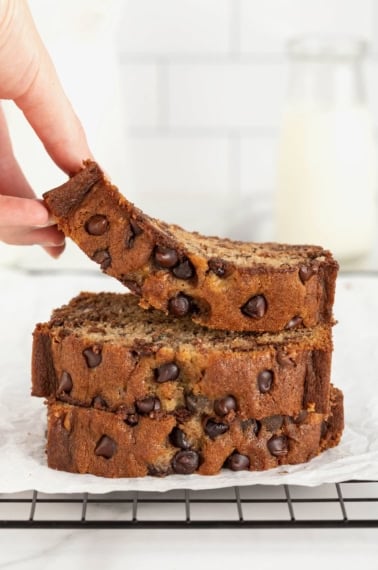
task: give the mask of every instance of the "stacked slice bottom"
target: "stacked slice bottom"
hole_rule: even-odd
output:
[[[265,470],[280,465],[306,462],[324,450],[337,445],[343,430],[343,394],[330,384],[332,344],[331,326],[322,325],[309,329],[292,329],[273,334],[238,333],[207,330],[185,319],[175,320],[157,311],[140,309],[135,298],[130,295],[82,293],[67,305],[54,311],[51,320],[35,328],[33,350],[33,395],[48,398],[48,429],[47,456],[49,466],[56,469],[112,477],[201,473],[205,475],[217,474],[224,467],[233,470]]]

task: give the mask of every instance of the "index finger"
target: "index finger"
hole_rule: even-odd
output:
[[[68,174],[76,173],[82,166],[82,160],[92,157],[83,128],[71,105],[62,87],[53,64],[48,53],[39,36],[26,3],[22,3],[29,33],[16,40],[22,44],[17,49],[31,50],[31,45],[36,52],[37,62],[33,76],[25,90],[15,98],[15,102],[20,108],[44,145],[47,151],[56,164]]]

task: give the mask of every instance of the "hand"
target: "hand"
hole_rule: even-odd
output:
[[[51,60],[38,34],[25,0],[0,0],[0,99],[12,99],[22,111],[56,164],[69,175],[80,169],[83,160],[92,156],[83,129],[62,88]],[[42,202],[37,200],[14,156],[4,115],[0,106],[0,240],[10,244],[26,245],[41,244],[52,256],[56,257],[64,250],[64,237],[49,218],[49,214]]]

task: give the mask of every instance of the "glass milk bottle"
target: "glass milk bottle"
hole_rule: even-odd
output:
[[[365,53],[365,43],[353,41],[305,39],[291,42],[289,46],[290,68],[287,103],[284,115],[279,148],[277,192],[276,203],[276,239],[283,242],[317,244],[331,250],[340,263],[350,263],[364,257],[372,248],[375,228],[376,154],[372,121],[367,107],[365,87],[362,75],[362,60]]]

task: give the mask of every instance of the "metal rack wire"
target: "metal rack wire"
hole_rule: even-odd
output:
[[[172,491],[165,493],[129,492],[92,495],[87,493],[74,495],[47,495],[36,491],[12,495],[0,495],[0,529],[23,528],[72,528],[112,529],[171,528],[181,529],[190,528],[348,528],[378,528],[378,481],[349,481],[314,488],[283,485],[278,487],[250,486],[208,491]]]

